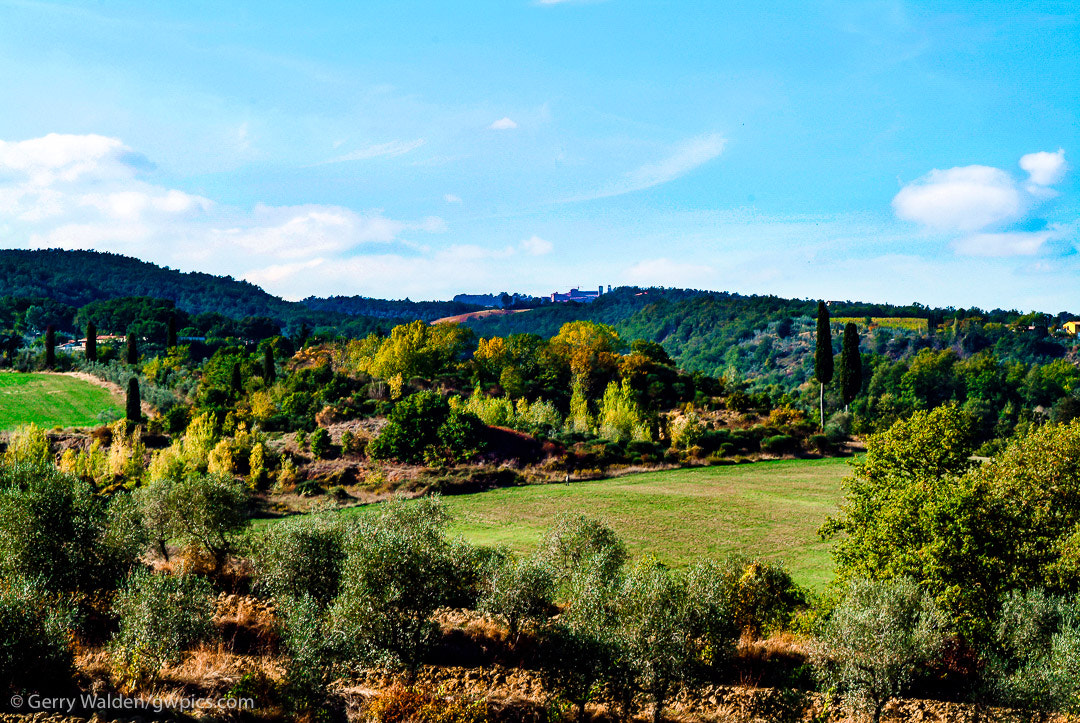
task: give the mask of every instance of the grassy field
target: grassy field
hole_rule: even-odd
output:
[[[108,390],[74,377],[57,374],[17,373],[0,373],[0,430],[6,430],[31,423],[50,428],[56,426],[69,427],[100,425],[98,415],[105,410],[123,411],[119,403]]]
[[[928,322],[926,318],[910,317],[871,317],[872,325],[882,327],[895,328],[912,331],[926,331]],[[861,328],[865,328],[865,317],[837,317],[830,320],[834,324],[845,324],[849,322],[855,323]]]
[[[648,554],[677,567],[701,556],[722,556],[733,551],[783,561],[799,584],[820,588],[833,578],[829,545],[817,538],[816,531],[827,515],[835,512],[842,496],[840,481],[849,471],[846,459],[781,461],[635,474],[607,480],[509,488],[444,498],[454,517],[453,531],[474,543],[492,545],[501,544],[523,553],[533,549],[558,512],[577,512],[602,517],[624,537],[634,555]],[[346,513],[357,514],[364,508],[349,508]]]

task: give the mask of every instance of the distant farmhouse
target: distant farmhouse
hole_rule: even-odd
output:
[[[80,353],[85,353],[87,339],[82,339],[70,341],[56,347],[59,351],[71,353],[79,352]],[[98,343],[104,343],[113,342],[117,343],[126,341],[126,336],[116,335],[98,335],[96,338]]]
[[[1062,324],[1062,328],[1067,334],[1075,336],[1080,334],[1080,320],[1076,320],[1072,321],[1069,321]]]
[[[550,297],[551,302],[555,303],[576,302],[586,303],[594,301],[604,294],[604,288],[602,284],[596,291],[588,290],[580,290],[576,288],[572,288],[568,293],[553,292]],[[610,284],[608,290],[609,294],[611,290]]]

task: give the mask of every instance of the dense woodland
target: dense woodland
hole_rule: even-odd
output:
[[[111,298],[103,287],[53,299],[49,279],[0,288],[5,366],[15,370],[81,370],[127,390],[127,414],[88,432],[48,432],[31,425],[6,436],[0,482],[0,702],[13,693],[90,688],[146,695],[213,642],[232,677],[189,683],[205,693],[257,696],[253,719],[339,719],[347,706],[338,683],[377,671],[399,671],[405,684],[383,693],[366,712],[372,720],[450,721],[661,718],[679,694],[744,679],[750,643],[769,639],[789,652],[754,663],[755,679],[784,691],[785,716],[837,705],[875,720],[902,693],[1046,712],[1080,709],[1080,371],[1075,340],[1056,329],[1062,318],[1011,312],[823,303],[668,289],[619,289],[588,305],[552,305],[462,325],[425,322],[436,309],[329,300],[340,326],[241,305],[239,318],[178,298],[138,295],[135,284]],[[600,477],[620,469],[706,465],[845,453],[855,434],[863,440],[837,517],[823,521],[821,536],[834,540],[837,583],[824,593],[799,588],[780,564],[740,557],[705,559],[677,571],[649,559],[632,560],[613,529],[585,515],[558,518],[533,555],[470,545],[449,536],[447,512],[430,493]],[[544,701],[510,712],[437,691],[431,671],[463,664],[520,668],[538,679]],[[412,307],[417,318],[399,323],[345,312],[354,303],[376,311]],[[54,343],[84,335],[100,341],[81,353],[56,353]],[[334,511],[361,498],[384,503],[351,518]],[[28,262],[5,278],[34,277]],[[202,278],[159,270],[185,284]]]

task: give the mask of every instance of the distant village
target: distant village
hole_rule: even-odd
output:
[[[553,292],[549,295],[541,297],[516,293],[512,294],[504,292],[500,294],[458,294],[453,297],[453,301],[493,308],[524,307],[541,305],[547,303],[562,303],[571,302],[588,303],[596,300],[605,293],[610,293],[612,288],[609,284],[606,289],[601,284],[595,290],[589,289],[572,288],[567,292]]]

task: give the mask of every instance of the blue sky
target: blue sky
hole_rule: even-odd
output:
[[[0,246],[110,249],[178,268],[244,277],[288,298],[335,294],[444,299],[458,292],[511,291],[543,293],[576,285],[656,284],[794,296],[1080,312],[1080,190],[1070,166],[1078,156],[1080,10],[1071,2],[762,2],[758,3],[492,0],[487,2],[243,3],[52,2],[0,0]]]

